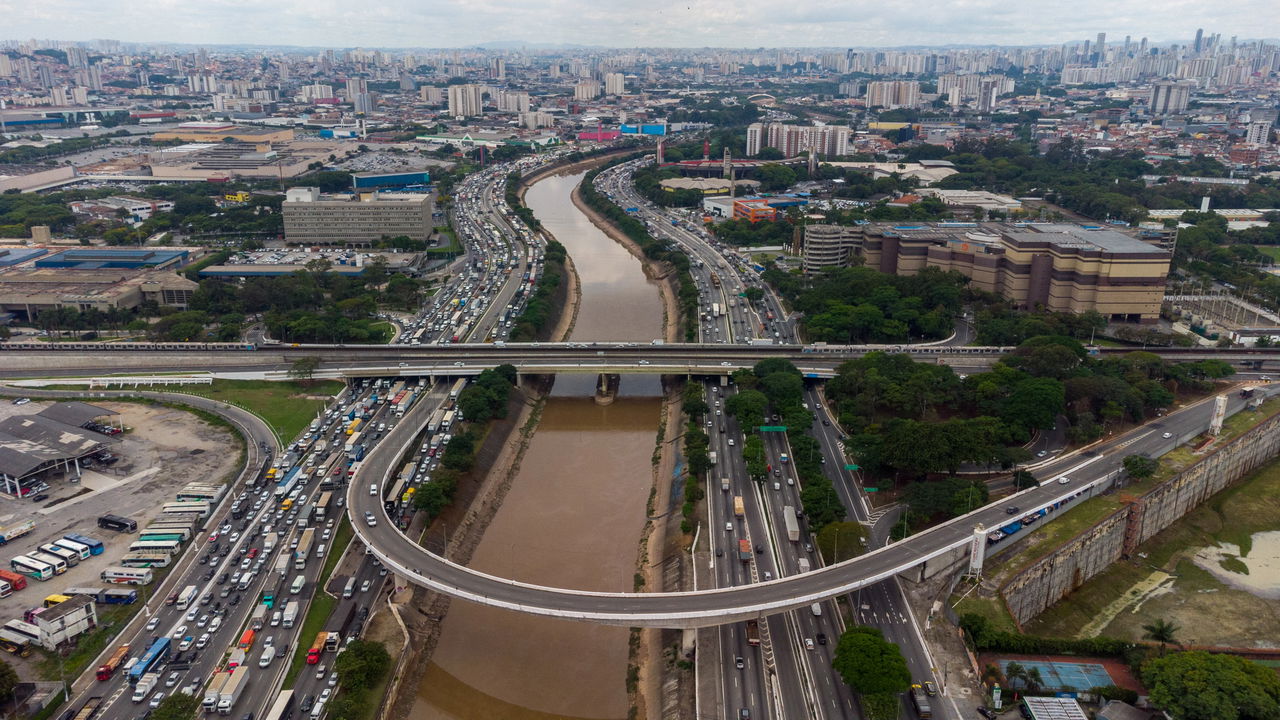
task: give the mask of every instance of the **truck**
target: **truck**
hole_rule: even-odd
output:
[[[4,545],[11,541],[30,533],[35,527],[34,521],[30,520],[26,520],[3,527],[0,527],[0,545]]]
[[[734,496],[733,501],[734,515],[739,518],[744,518],[745,514],[744,500],[742,496]]]
[[[131,699],[135,703],[141,703],[147,696],[160,682],[160,674],[155,672],[150,672],[142,675],[134,687],[134,692]]]
[[[798,563],[799,573],[806,573],[811,571],[811,564],[807,558],[799,558]]]
[[[188,585],[180,593],[176,601],[176,607],[179,609],[185,609],[195,600],[198,589],[196,585]]]
[[[111,679],[116,671],[126,660],[128,656],[130,648],[130,644],[123,644],[118,647],[106,661],[96,669],[96,679],[103,682]]]
[[[928,720],[932,715],[927,693],[923,689],[920,684],[913,684],[911,690],[912,701],[915,706],[918,717],[922,720]]]
[[[293,628],[299,614],[299,604],[297,600],[292,600],[287,603],[283,612],[282,623],[282,628]]]
[[[788,505],[783,508],[784,521],[786,526],[788,540],[792,542],[798,542],[800,538],[800,533],[795,507]]]
[[[731,482],[729,478],[721,478],[721,488],[723,492],[728,492],[731,487]]]
[[[302,533],[297,547],[295,551],[295,569],[299,570],[304,569],[313,544],[315,532],[315,528],[307,528]]]
[[[95,715],[102,703],[103,698],[100,696],[94,696],[89,699],[70,720],[89,720]]]
[[[203,710],[207,713],[215,712],[220,697],[222,688],[230,677],[230,673],[222,672],[218,672],[214,674],[206,688],[202,703]]]
[[[749,646],[760,646],[760,636],[759,632],[758,621],[754,619],[750,619],[746,621],[746,635]]]
[[[246,655],[245,650],[236,647],[229,655],[225,666],[228,671],[230,671],[244,664],[244,662]]]
[[[750,541],[746,539],[740,539],[738,542],[739,559],[743,562],[750,562],[752,558],[752,549]]]
[[[254,609],[250,619],[250,623],[253,630],[260,630],[264,626],[268,609],[266,605],[262,604],[258,604]]]
[[[264,555],[271,553],[277,544],[278,536],[276,532],[267,532],[263,538],[263,549],[262,551]]]
[[[229,679],[222,688],[217,706],[217,710],[220,715],[230,715],[233,707],[247,683],[248,666],[241,665],[232,672]]]
[[[717,453],[713,451],[708,453],[709,463],[713,466],[717,464]]]

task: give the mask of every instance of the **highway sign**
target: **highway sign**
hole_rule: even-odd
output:
[[[864,491],[868,493],[876,492],[878,491],[878,487],[866,487],[865,486]]]
[[[759,426],[759,432],[786,432],[788,428],[785,426]]]
[[[848,471],[855,471],[860,469],[860,466],[856,464],[846,464],[844,468]]]

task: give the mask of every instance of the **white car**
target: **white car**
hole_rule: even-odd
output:
[[[1071,480],[1068,476],[1063,476],[1058,479],[1058,483],[1062,485],[1069,484]]]
[[[203,649],[207,646],[210,641],[211,637],[210,633],[205,632],[197,640],[195,646],[198,649]]]
[[[1168,432],[1166,432],[1162,434],[1162,438],[1167,439],[1169,439],[1173,437],[1172,433]]]

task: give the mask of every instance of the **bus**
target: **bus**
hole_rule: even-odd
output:
[[[137,524],[134,520],[116,515],[110,514],[98,517],[98,526],[101,528],[121,532],[135,532],[137,529]]]
[[[151,644],[138,661],[128,670],[128,680],[131,685],[136,685],[142,676],[157,669],[169,656],[172,641],[167,637],[162,637],[157,639]]]
[[[179,502],[167,503],[162,506],[162,514],[168,516],[205,518],[209,516],[211,508],[210,502],[204,501],[191,501],[189,502]]]
[[[3,628],[9,635],[6,639],[16,643],[20,640],[25,641],[25,644],[35,647],[40,647],[40,639],[39,628],[22,620],[14,619],[8,621],[3,624]]]
[[[118,668],[123,665],[128,655],[130,648],[130,644],[124,644],[119,646],[105,662],[97,668],[96,675],[97,680],[102,681],[110,680]]]
[[[73,552],[77,554],[80,560],[86,560],[90,558],[92,553],[89,547],[81,543],[64,538],[60,538],[53,541],[53,544]]]
[[[317,519],[325,519],[331,502],[333,492],[326,491],[321,493],[314,506]]]
[[[83,545],[89,548],[92,555],[99,555],[103,553],[104,549],[103,543],[93,538],[79,534],[71,533],[63,536],[66,539]]]
[[[193,527],[194,522],[187,522],[176,521],[172,522],[159,522],[153,523],[141,531],[140,535],[140,539],[146,539],[149,534],[158,534],[177,535],[181,541],[185,541],[190,540],[195,531]]]
[[[931,708],[926,694],[920,684],[913,684],[911,688],[911,694],[912,702],[915,707],[918,717],[922,720],[928,720],[932,717]]]
[[[215,488],[211,486],[191,485],[185,487],[176,494],[176,500],[179,502],[206,501],[215,502],[221,499],[222,494],[226,491],[219,488]]]
[[[71,596],[62,594],[54,594],[46,597],[43,602],[43,607],[47,609],[71,599]]]
[[[178,540],[139,540],[130,544],[129,549],[132,552],[167,552],[172,555],[176,555],[180,552],[181,544]]]
[[[293,715],[294,701],[294,691],[290,689],[281,691],[267,713],[263,716],[263,720],[287,720]]]
[[[135,568],[163,568],[169,566],[172,561],[172,556],[166,553],[160,552],[129,552],[120,558],[119,563],[122,567]]]
[[[0,579],[0,599],[9,597],[14,591],[12,584],[7,580]]]
[[[67,569],[67,564],[61,557],[38,551],[34,551],[26,554],[28,558],[50,565],[53,568],[55,575],[60,575],[65,573]]]
[[[79,554],[76,552],[51,543],[46,543],[37,547],[40,552],[60,558],[66,563],[68,567],[74,567],[78,565],[80,560]]]
[[[100,579],[104,582],[122,584],[147,585],[153,581],[154,577],[153,572],[147,568],[133,568],[116,566],[104,569],[100,575]]]
[[[322,631],[317,634],[314,642],[307,651],[306,664],[313,665],[318,663],[324,651],[325,644],[328,637],[328,632]]]
[[[139,536],[139,541],[163,542],[172,541],[181,542],[185,540],[181,530],[172,532],[162,529],[148,529],[141,532]]]

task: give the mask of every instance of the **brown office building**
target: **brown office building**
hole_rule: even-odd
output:
[[[934,223],[907,226],[875,224],[851,228],[861,241],[857,243],[868,267],[889,273],[912,276],[927,267],[956,271],[970,278],[975,288],[999,294],[1021,309],[1043,308],[1051,311],[1080,313],[1093,310],[1115,321],[1154,323],[1158,317],[1172,254],[1116,230],[1063,224]]]

